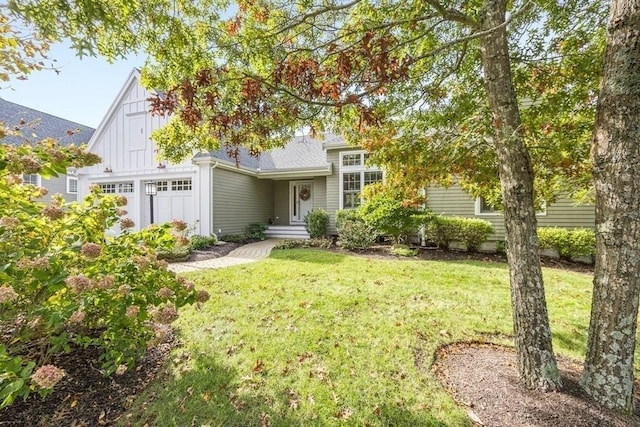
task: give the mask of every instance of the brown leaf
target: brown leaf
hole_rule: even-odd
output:
[[[264,368],[264,364],[262,360],[261,359],[257,359],[255,364],[253,368],[253,371],[257,373],[263,372]]]

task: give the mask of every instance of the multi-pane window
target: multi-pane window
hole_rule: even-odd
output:
[[[350,208],[357,208],[360,204],[360,196],[361,186],[360,173],[356,172],[352,173],[343,173],[342,177],[343,199],[342,207],[345,209]]]
[[[24,184],[30,184],[36,186],[40,186],[40,176],[37,174],[23,174],[23,180]]]
[[[163,192],[168,191],[168,181],[159,181],[157,182],[156,183],[156,187],[158,192]]]
[[[104,194],[115,194],[116,192],[116,184],[114,183],[106,183],[104,184],[99,184],[99,185],[101,189]]]
[[[72,194],[77,194],[78,192],[78,178],[68,176],[67,179],[67,193]]]
[[[383,177],[383,172],[378,168],[374,166],[369,167],[365,164],[368,158],[368,154],[364,152],[349,152],[340,154],[341,174],[341,194],[342,192],[341,205],[341,209],[348,209],[357,208],[361,203],[361,192],[365,186],[371,184],[382,181]]]
[[[362,165],[362,159],[361,154],[363,153],[356,153],[350,154],[352,153],[348,154],[343,154],[342,157],[342,166],[358,166]]]
[[[184,191],[191,190],[192,188],[192,183],[191,179],[186,179],[182,180],[175,180],[171,181],[171,190],[174,191]]]
[[[133,193],[134,191],[134,187],[133,182],[126,182],[124,183],[119,183],[118,186],[118,192],[121,193]]]

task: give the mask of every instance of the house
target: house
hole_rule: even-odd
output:
[[[4,100],[0,97],[0,122],[9,128],[18,130],[22,135],[10,135],[3,139],[2,143],[12,145],[33,144],[45,138],[52,138],[64,145],[80,145],[89,141],[95,129],[59,117]],[[68,201],[76,201],[78,189],[78,180],[73,170],[68,174],[44,180],[39,174],[25,174],[23,178],[25,182],[46,188],[49,194],[43,200],[50,200],[52,194],[61,194]]]
[[[79,192],[86,195],[90,184],[100,185],[105,193],[122,195],[128,198],[128,213],[138,228],[179,218],[189,223],[193,234],[238,234],[244,232],[249,224],[259,222],[270,224],[268,235],[280,237],[305,236],[304,217],[313,208],[324,208],[331,216],[330,232],[335,233],[335,210],[358,207],[360,190],[366,185],[383,179],[383,170],[366,166],[367,153],[349,145],[340,137],[331,134],[320,140],[305,136],[295,137],[285,146],[251,158],[244,150],[240,153],[238,164],[222,150],[206,153],[196,153],[192,158],[174,165],[157,157],[157,148],[150,134],[168,122],[166,117],[153,116],[148,112],[151,93],[139,86],[139,71],[133,70],[89,142],[88,149],[102,158],[102,163],[79,171]],[[427,189],[428,207],[436,212],[488,219],[497,228],[496,239],[502,239],[504,234],[501,215],[469,197],[459,187]],[[539,216],[539,225],[579,226],[594,227],[594,206],[573,206],[571,201],[561,199],[558,203],[551,204]],[[152,196],[146,193],[147,183],[156,188]]]

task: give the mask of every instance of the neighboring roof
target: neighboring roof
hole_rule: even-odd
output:
[[[46,113],[10,102],[0,98],[0,122],[2,122],[11,129],[16,129],[20,131],[23,136],[8,136],[1,142],[13,145],[20,145],[26,143],[34,143],[44,138],[54,138],[63,145],[87,143],[96,129]]]

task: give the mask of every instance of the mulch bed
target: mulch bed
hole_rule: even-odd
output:
[[[99,352],[93,346],[86,349],[75,345],[70,353],[58,355],[52,358],[51,363],[65,370],[66,375],[61,382],[56,385],[54,393],[44,399],[34,393],[25,401],[19,399],[10,406],[0,410],[0,426],[23,427],[29,426],[50,427],[66,426],[83,427],[113,425],[123,416],[128,406],[160,371],[167,362],[171,351],[177,344],[171,327],[167,327],[167,333],[163,343],[149,350],[138,363],[136,369],[126,372],[122,375],[114,375],[105,378],[100,371]]]
[[[475,425],[483,426],[510,427],[541,427],[545,426],[564,427],[574,426],[587,427],[619,427],[640,426],[640,384],[636,384],[635,406],[636,410],[632,416],[626,416],[602,407],[588,397],[579,385],[582,368],[580,364],[567,358],[557,358],[563,384],[562,392],[548,393],[532,391],[521,386],[517,373],[515,353],[513,349],[495,345],[471,343],[457,343],[442,348],[438,351],[433,371],[460,405],[465,408]]]
[[[579,385],[581,365],[560,357],[559,364],[565,387],[562,393],[541,393],[523,389],[517,378],[514,349],[492,345],[461,343],[444,347],[437,353],[433,371],[458,402],[464,407],[476,425],[501,427],[538,426],[570,427],[640,426],[640,413],[627,417],[600,407],[583,393]],[[65,369],[67,376],[56,387],[55,393],[43,399],[34,394],[25,402],[19,400],[9,407],[0,411],[0,426],[41,426],[45,427],[113,425],[124,417],[131,402],[161,371],[167,363],[172,348],[178,345],[172,333],[167,335],[165,342],[147,353],[138,365],[137,369],[107,378],[100,373],[97,352],[93,349],[76,348],[71,353],[59,356],[50,362]],[[466,260],[505,262],[504,256],[493,254],[472,254],[427,249],[419,251],[419,259],[459,261]],[[241,244],[225,244],[194,254],[192,260],[210,259],[226,255]],[[593,270],[591,266],[566,263],[545,258],[543,264],[550,267],[569,269],[588,273]],[[402,258],[389,255],[383,247],[377,247],[359,255],[376,258]],[[636,395],[636,407],[640,408],[640,396]]]

